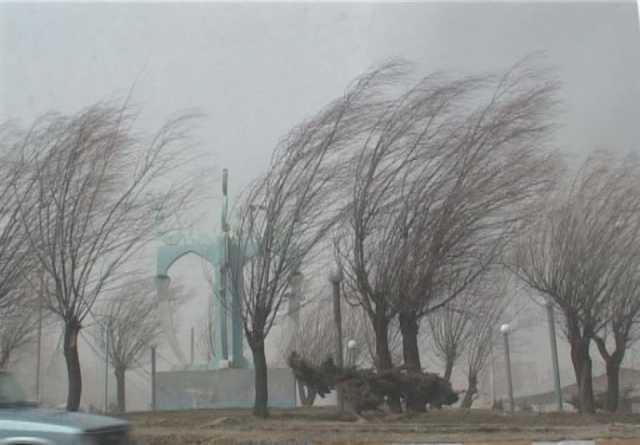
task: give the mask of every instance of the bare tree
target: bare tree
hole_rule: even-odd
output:
[[[548,208],[540,217],[534,229],[524,235],[515,259],[515,271],[530,287],[553,300],[564,316],[565,333],[571,347],[571,357],[578,386],[581,412],[594,413],[590,344],[602,330],[619,305],[610,303],[620,297],[631,297],[635,283],[626,279],[637,273],[637,250],[629,247],[637,245],[640,226],[638,216],[640,199],[637,162],[630,159],[612,160],[609,154],[604,160],[591,156],[566,186],[559,190],[555,199],[547,204]],[[621,327],[620,333],[626,330]]]
[[[423,316],[453,300],[491,268],[511,237],[523,226],[536,207],[531,198],[542,195],[550,188],[555,170],[553,158],[543,150],[551,126],[546,117],[553,103],[554,83],[541,78],[537,72],[521,62],[502,76],[462,84],[467,91],[456,99],[468,101],[488,91],[488,99],[481,101],[457,122],[455,117],[448,117],[447,121],[455,123],[442,132],[444,140],[432,142],[423,148],[430,156],[427,171],[418,176],[416,194],[406,202],[407,222],[400,255],[404,260],[402,286],[397,294],[406,363],[418,368],[420,364],[417,340],[419,321]],[[440,146],[443,152],[434,156]]]
[[[624,237],[630,241],[620,253],[624,257],[618,260],[626,263],[623,272],[616,277],[616,288],[608,302],[608,320],[602,331],[594,335],[594,341],[606,365],[607,385],[607,394],[604,408],[611,412],[618,410],[621,391],[619,378],[621,366],[627,352],[640,338],[640,257],[638,253],[636,234]],[[621,236],[625,236],[621,231],[630,229],[619,223],[617,227]],[[638,209],[627,209],[635,213]],[[632,224],[638,224],[634,220]],[[636,173],[640,173],[640,169]]]
[[[0,369],[6,368],[14,361],[16,353],[25,347],[35,342],[38,334],[38,324],[40,321],[41,312],[39,312],[37,299],[30,295],[26,295],[23,291],[17,290],[16,295],[5,297],[13,301],[9,304],[3,304],[0,308]]]
[[[146,355],[151,344],[157,341],[161,333],[161,321],[158,316],[157,309],[157,301],[153,283],[145,280],[132,280],[123,284],[122,288],[113,295],[105,298],[98,302],[95,312],[98,323],[91,332],[98,346],[103,353],[108,351],[109,357],[113,367],[116,380],[118,413],[126,412],[126,371],[140,366],[141,361]]]
[[[454,366],[464,354],[469,343],[471,332],[470,326],[473,313],[474,301],[470,293],[465,293],[452,302],[438,310],[432,312],[426,317],[429,329],[431,348],[435,356],[444,366],[444,371],[443,376],[445,380],[450,381]]]
[[[29,275],[37,268],[32,254],[26,241],[26,235],[21,223],[20,212],[20,204],[27,205],[35,204],[25,201],[24,191],[28,184],[27,177],[32,166],[24,162],[22,149],[23,133],[9,121],[0,126],[0,308],[5,309],[4,306],[22,304],[14,298],[32,294],[23,292],[25,283]],[[9,307],[9,311],[15,310]]]
[[[302,267],[305,259],[318,254],[318,246],[334,225],[342,204],[334,198],[342,184],[340,178],[347,175],[341,156],[350,143],[363,134],[370,122],[369,114],[380,85],[387,81],[389,74],[384,68],[366,74],[357,80],[342,97],[329,104],[326,108],[290,132],[276,149],[269,170],[265,176],[254,182],[247,192],[238,213],[239,221],[236,238],[236,267],[230,269],[237,275],[231,278],[234,293],[242,299],[242,316],[245,334],[253,355],[256,376],[254,413],[259,416],[268,416],[267,368],[263,342],[271,329],[288,290],[288,278]]]
[[[484,369],[499,336],[497,328],[507,311],[509,303],[506,291],[506,286],[499,286],[505,282],[497,280],[498,285],[486,282],[478,286],[474,286],[474,291],[477,295],[472,306],[468,308],[470,317],[467,326],[467,342],[464,356],[466,363],[467,388],[461,407],[470,409],[478,391],[478,381],[480,374]]]
[[[64,323],[64,353],[68,374],[68,388],[67,409],[78,410],[82,389],[82,379],[77,339],[85,318],[101,293],[114,287],[126,277],[125,266],[153,236],[154,220],[151,208],[163,208],[168,214],[183,205],[188,194],[188,186],[171,179],[166,173],[180,168],[184,161],[177,150],[185,140],[189,119],[183,116],[169,121],[146,143],[132,128],[136,115],[129,107],[99,103],[71,116],[47,115],[39,119],[21,139],[24,166],[29,169],[26,193],[16,189],[16,198],[19,202],[19,218],[26,233],[27,245],[41,268],[45,270],[51,284],[47,305],[49,310],[58,315]]]
[[[531,200],[549,189],[554,168],[553,158],[542,149],[551,126],[546,118],[549,114],[556,85],[522,62],[502,76],[479,76],[451,80],[439,74],[423,78],[405,93],[389,104],[360,148],[354,164],[352,202],[339,248],[351,288],[355,289],[375,328],[380,368],[385,370],[391,366],[385,333],[391,319],[398,315],[402,334],[405,365],[413,369],[421,369],[418,339],[420,319],[453,299],[487,270],[511,236],[535,210]],[[424,409],[424,403],[410,401],[413,409]]]

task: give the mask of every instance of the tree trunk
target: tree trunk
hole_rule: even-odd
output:
[[[619,379],[620,373],[620,362],[612,358],[613,359],[607,361],[606,366],[607,383],[606,410],[613,413],[617,411],[619,407],[620,387]]]
[[[117,403],[118,413],[122,414],[126,412],[126,408],[125,375],[126,369],[120,366],[116,367],[114,372],[115,374],[117,390]]]
[[[450,382],[451,377],[454,365],[454,361],[451,358],[447,357],[445,365],[445,369],[443,378],[447,381]]]
[[[590,339],[586,339],[581,337],[574,337],[570,339],[571,353],[571,357],[574,368],[578,388],[579,404],[578,410],[582,413],[590,414],[595,413],[595,407],[592,382],[592,363],[589,351],[590,343]]]
[[[418,335],[419,327],[416,315],[412,312],[404,312],[399,314],[399,320],[402,337],[403,351],[403,356],[404,362],[408,369],[419,371],[421,371],[421,366],[418,342]]]
[[[82,390],[82,380],[78,349],[78,337],[80,330],[80,323],[74,320],[65,323],[64,336],[64,353],[68,376],[68,384],[67,407],[67,411],[78,411],[80,403]]]
[[[264,341],[261,340],[256,343],[250,344],[252,352],[254,365],[255,377],[255,396],[253,414],[258,417],[266,418],[269,414],[268,407],[268,387],[267,366],[264,345]]]
[[[393,364],[388,342],[388,321],[380,316],[379,318],[375,320],[374,326],[376,345],[376,366],[379,371],[389,370],[393,368]],[[387,403],[392,412],[398,413],[402,411],[399,394],[388,397]]]
[[[473,398],[477,392],[478,388],[477,387],[477,375],[471,374],[468,378],[468,387],[463,400],[461,404],[461,408],[470,409],[472,405],[474,399]]]
[[[414,312],[409,311],[399,313],[399,321],[402,337],[404,363],[407,369],[417,372],[421,372],[421,367],[418,343],[418,333],[419,327],[416,316]],[[406,402],[407,409],[416,412],[426,412],[426,401],[417,397],[412,394],[408,394]]]
[[[625,353],[627,347],[626,336],[621,336],[615,335],[615,350],[610,354],[607,350],[605,340],[599,337],[595,337],[594,340],[599,350],[601,356],[606,364],[607,387],[607,391],[605,403],[605,409],[610,412],[615,412],[619,409],[620,389],[619,377],[620,369]]]
[[[315,400],[316,396],[316,391],[312,388],[306,386],[302,383],[298,381],[298,390],[301,403],[304,407],[308,407],[312,406]]]

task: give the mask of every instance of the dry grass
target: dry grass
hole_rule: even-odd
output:
[[[467,442],[494,444],[517,444],[533,440],[587,439],[595,438],[624,440],[620,445],[640,445],[640,415],[609,415],[581,416],[574,414],[526,414],[506,415],[483,410],[446,410],[424,414],[386,415],[368,416],[368,422],[358,422],[347,416],[340,416],[331,408],[302,408],[294,410],[272,410],[270,419],[257,419],[252,416],[249,410],[239,409],[181,411],[170,411],[151,413],[133,413],[128,416],[134,426],[135,437],[143,445],[196,444],[248,444],[288,444],[292,445],[345,444],[370,444],[445,442]]]

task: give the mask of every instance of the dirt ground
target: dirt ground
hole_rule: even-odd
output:
[[[445,443],[461,443],[479,445],[528,445],[534,440],[595,439],[602,445],[640,445],[640,415],[607,415],[581,416],[574,414],[524,414],[508,415],[480,410],[463,411],[447,410],[418,415],[368,416],[365,422],[338,416],[334,408],[300,408],[295,410],[272,410],[270,419],[255,419],[248,410],[204,410],[146,413],[133,413],[128,416],[134,428],[134,437],[140,445],[196,444],[261,445],[274,444],[301,445],[356,444],[361,445]]]

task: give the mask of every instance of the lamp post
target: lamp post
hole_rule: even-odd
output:
[[[563,411],[563,402],[562,397],[560,377],[558,357],[557,342],[555,329],[554,312],[553,306],[551,300],[547,299],[545,301],[545,305],[547,312],[550,341],[554,374],[554,384],[558,409],[558,411]]]
[[[105,368],[104,391],[104,412],[107,413],[109,412],[109,391],[108,387],[109,379],[109,365],[110,343],[110,333],[108,328],[104,329],[105,343]],[[110,319],[109,324],[110,326]]]
[[[347,342],[347,366],[351,367],[355,366],[355,355],[356,351],[355,349],[357,345],[356,341],[352,339]]]
[[[342,327],[341,313],[340,288],[342,277],[342,271],[339,265],[337,268],[330,273],[329,278],[333,288],[333,308],[336,331],[335,357],[336,365],[339,369],[343,367]],[[339,385],[336,390],[337,396],[337,405],[340,412],[344,411],[344,404],[342,391]]]
[[[156,346],[151,344],[151,410],[154,411],[156,410]]]
[[[500,328],[500,332],[502,333],[504,341],[505,355],[505,361],[507,376],[508,389],[510,405],[510,412],[513,413],[515,412],[515,408],[513,391],[512,376],[510,356],[509,343],[508,335],[510,330],[509,324],[503,324]]]

